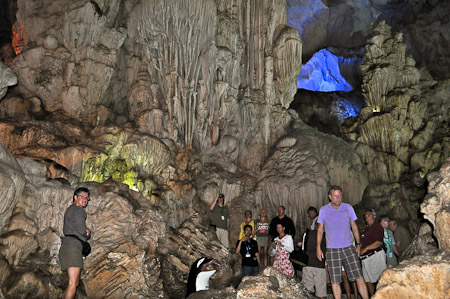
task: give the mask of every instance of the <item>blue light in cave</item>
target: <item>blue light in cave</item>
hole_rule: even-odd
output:
[[[300,74],[297,78],[297,84],[299,89],[305,89],[307,90],[324,92],[341,91],[348,92],[353,90],[353,88],[342,75],[340,66],[349,65],[355,63],[356,58],[345,58],[336,56],[326,49],[322,49],[314,54],[312,58],[304,65],[302,66],[302,70]]]
[[[357,117],[364,103],[362,102],[353,102],[346,99],[340,99],[335,102],[333,109],[340,121],[342,122],[346,119],[350,117]]]

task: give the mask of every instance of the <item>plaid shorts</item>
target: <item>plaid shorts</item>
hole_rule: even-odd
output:
[[[350,246],[345,248],[327,248],[326,253],[326,257],[330,279],[331,283],[336,284],[340,284],[342,281],[342,266],[343,266],[350,281],[354,281],[359,278],[363,277],[362,273],[360,261],[357,254],[354,246]]]

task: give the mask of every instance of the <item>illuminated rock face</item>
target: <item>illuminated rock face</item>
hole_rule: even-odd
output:
[[[314,53],[323,48],[329,46],[347,48],[352,48],[365,45],[365,37],[369,34],[371,23],[376,21],[377,17],[381,14],[381,6],[375,5],[370,5],[368,0],[356,1],[332,1],[296,0],[288,0],[288,13],[289,25],[297,29],[303,39],[309,41],[305,46],[304,53],[307,57],[311,57]]]
[[[449,109],[445,95],[449,88],[447,84],[437,84],[426,71],[418,71],[413,59],[405,54],[406,46],[400,33],[392,33],[390,27],[384,22],[380,22],[373,29],[366,48],[365,61],[361,68],[363,76],[362,91],[367,104],[362,108],[358,117],[345,123],[343,127],[343,131],[367,168],[370,183],[365,192],[365,200],[362,204],[364,208],[375,208],[378,213],[388,214],[393,218],[406,220],[411,231],[416,232],[418,227],[417,210],[425,192],[423,179],[425,175],[443,163],[449,156],[450,150],[448,137],[439,133],[444,129]],[[410,178],[411,182],[404,184],[398,184],[404,178]]]
[[[36,5],[31,1],[19,1],[16,26],[20,31],[18,37],[26,37],[26,43],[21,43],[20,54],[15,58],[13,67],[21,83],[16,89],[18,96],[2,103],[6,116],[32,118],[50,113],[61,116],[60,123],[64,128],[52,128],[54,121],[4,124],[1,142],[15,154],[53,160],[84,180],[102,181],[113,179],[142,192],[156,204],[160,190],[171,191],[170,200],[190,192],[194,178],[191,174],[200,171],[198,156],[204,161],[218,163],[227,171],[236,172],[239,168],[255,175],[273,143],[288,130],[291,116],[287,109],[296,91],[295,79],[300,71],[302,45],[297,32],[286,25],[285,1],[265,1],[258,3],[217,1],[142,1],[132,5],[109,3],[98,4],[87,1],[64,1],[57,3]],[[16,125],[30,133],[23,136],[12,128]],[[51,7],[48,17],[39,13],[46,6]],[[16,104],[13,111],[9,109],[12,101]],[[33,98],[21,106],[18,102]],[[36,133],[24,128],[32,126]],[[76,125],[81,120],[84,125]]]
[[[79,1],[18,1],[16,28],[21,30],[14,44],[18,54],[11,66],[20,83],[15,89],[16,97],[2,100],[1,115],[13,118],[1,120],[0,142],[18,157],[31,157],[37,160],[23,165],[27,183],[19,180],[16,186],[7,180],[14,168],[7,171],[1,191],[9,194],[2,214],[3,244],[7,245],[1,253],[7,262],[1,264],[4,273],[16,273],[16,266],[27,262],[28,257],[48,253],[43,260],[42,271],[63,279],[57,261],[64,212],[70,202],[71,192],[83,181],[96,181],[87,184],[93,192],[88,211],[88,225],[94,227],[93,252],[86,261],[82,279],[85,293],[90,296],[126,298],[136,296],[156,298],[167,296],[172,285],[163,289],[160,275],[170,277],[167,271],[161,274],[161,264],[155,257],[159,237],[164,238],[166,225],[177,227],[196,210],[202,215],[198,225],[211,234],[206,205],[220,187],[230,201],[255,185],[255,176],[273,144],[286,133],[293,118],[288,109],[296,90],[296,79],[301,67],[301,43],[298,33],[286,25],[285,1],[170,1],[105,2]],[[26,272],[15,279],[0,282],[11,298],[23,291],[27,279],[41,297],[60,297],[67,282],[47,284],[47,276],[33,276]],[[228,270],[226,274],[219,276],[220,286],[230,283],[235,274]],[[184,289],[184,273],[176,272],[178,289]],[[33,193],[45,197],[34,201]],[[191,256],[192,247],[187,246],[187,256]],[[224,259],[232,259],[226,249]],[[10,233],[13,228],[22,233]]]
[[[447,50],[450,44],[450,40],[447,33],[449,24],[446,12],[450,10],[450,4],[446,1],[435,1],[431,3],[427,1],[393,1],[389,0],[373,1],[365,0],[335,1],[295,0],[287,0],[288,25],[297,29],[304,43],[303,50],[303,58],[308,59],[321,49],[328,47],[343,48],[347,49],[362,47],[366,44],[366,40],[370,35],[371,24],[385,19],[397,31],[405,33],[405,43],[411,46],[410,53],[421,67],[426,66],[434,78],[444,79],[449,78],[450,57]]]
[[[337,91],[343,91],[348,92],[354,89],[346,80],[340,70],[340,60],[345,63],[343,57],[337,57],[326,49],[322,49],[314,54],[312,58],[302,67],[302,71],[298,77],[297,82],[298,89],[304,89],[314,91],[326,92]],[[350,61],[346,63],[351,63]]]

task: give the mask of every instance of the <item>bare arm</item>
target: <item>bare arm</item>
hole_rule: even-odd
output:
[[[393,250],[396,256],[400,256],[397,245],[395,244],[393,244]]]
[[[236,254],[239,254],[240,252],[242,243],[245,238],[246,240],[246,237],[243,237],[239,242],[237,247],[236,248]]]
[[[351,226],[355,240],[355,243],[358,244],[360,243],[360,239],[359,230],[357,225],[355,221],[351,221]],[[359,257],[361,253],[361,246],[359,245],[356,246],[356,251],[358,255]]]
[[[210,211],[214,211],[213,210],[218,200],[218,195],[217,195],[215,200],[211,203],[210,208],[209,206]]]
[[[392,245],[392,249],[393,249],[396,256],[400,256],[400,252],[398,252],[398,249],[396,245],[394,245],[396,244]]]
[[[383,243],[382,241],[376,241],[374,242],[369,245],[365,247],[361,250],[361,254],[363,254],[369,250],[375,249],[381,247],[379,246],[383,245]]]
[[[324,257],[323,253],[321,249],[321,245],[323,234],[323,224],[319,224],[317,232],[317,237],[316,235],[317,240],[316,255],[319,261],[323,261],[322,260]]]
[[[396,241],[396,244],[395,245],[397,249],[397,251],[400,245],[400,241]]]

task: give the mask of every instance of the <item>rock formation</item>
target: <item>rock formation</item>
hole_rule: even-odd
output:
[[[62,2],[52,6],[43,23],[37,13],[47,4],[36,5],[26,0],[20,2],[17,15],[15,52],[19,54],[14,61],[13,68],[22,83],[13,90],[17,96],[6,101],[17,103],[30,101],[29,106],[16,104],[15,112],[6,116],[34,118],[52,112],[52,116],[46,120],[3,124],[4,134],[1,141],[14,154],[55,161],[82,179],[101,182],[110,179],[125,183],[154,201],[168,202],[175,219],[168,220],[171,225],[178,226],[188,216],[178,214],[192,199],[192,174],[202,171],[197,159],[201,156],[206,163],[212,161],[229,172],[246,171],[255,176],[270,148],[288,129],[291,116],[287,111],[296,89],[296,79],[301,67],[301,42],[296,31],[286,26],[286,14],[284,1],[265,1],[258,3],[224,1],[164,1],[141,1],[129,6],[113,2],[100,5],[88,1]],[[15,127],[32,127],[40,133],[31,133],[24,139]],[[64,129],[54,135],[55,117],[63,122]],[[68,118],[83,119],[83,125]],[[187,197],[186,201],[172,198]],[[161,190],[167,191],[163,196]]]
[[[46,23],[40,22],[35,13],[42,7],[23,0],[19,8],[16,26],[22,28],[21,34],[27,42],[20,47],[21,54],[15,59],[13,68],[19,76],[21,84],[16,88],[23,98],[39,96],[45,110],[51,112],[62,110],[68,116],[85,119],[90,125],[101,125],[127,118],[135,123],[140,132],[150,134],[202,152],[218,146],[225,136],[240,134],[247,135],[246,144],[236,144],[244,157],[249,147],[264,152],[285,131],[289,115],[285,111],[296,91],[295,80],[301,65],[301,43],[297,32],[285,26],[286,14],[282,1],[264,1],[262,6],[241,1],[235,6],[232,1],[202,1],[193,3],[189,1],[143,1],[131,6],[120,7],[117,3],[96,5],[89,1],[63,2],[53,6]],[[240,158],[239,163],[250,168],[260,165],[262,159],[252,160]],[[249,119],[258,119],[258,123],[251,123],[252,131],[242,130],[249,127]],[[272,111],[279,107],[279,113],[261,114],[261,111]],[[251,105],[243,105],[238,102],[247,98]]]
[[[318,51],[324,48],[331,47],[343,49],[355,49],[366,45],[366,40],[371,34],[371,24],[384,20],[397,32],[403,32],[405,41],[408,46],[408,54],[413,56],[420,68],[426,67],[436,79],[448,79],[450,73],[448,69],[450,58],[447,50],[449,45],[448,29],[449,23],[446,13],[450,8],[450,4],[446,1],[426,1],[422,0],[410,1],[384,0],[319,1],[309,0],[287,0],[288,25],[297,29],[302,39],[307,42],[303,45],[303,59],[308,60]]]
[[[0,63],[0,101],[6,94],[8,86],[12,86],[17,84],[17,77],[14,72],[11,71],[11,69],[2,63]]]
[[[295,82],[301,66],[301,42],[296,31],[286,26],[286,13],[283,1],[264,1],[260,3],[225,1],[143,1],[127,4],[116,2],[99,4],[87,1],[39,2],[19,1],[13,46],[16,54],[12,67],[20,83],[2,103],[1,143],[16,156],[22,158],[19,163],[6,151],[2,163],[2,192],[7,200],[2,203],[1,236],[4,273],[15,274],[1,286],[5,296],[14,296],[24,290],[24,282],[28,281],[37,296],[59,297],[65,285],[64,278],[57,265],[57,254],[62,233],[62,216],[79,181],[97,181],[83,184],[93,189],[88,211],[88,226],[93,227],[92,254],[86,259],[82,279],[82,290],[87,296],[110,297],[176,297],[183,293],[185,272],[170,272],[174,269],[185,270],[173,257],[164,262],[164,272],[156,254],[168,256],[164,246],[179,239],[176,234],[165,239],[166,223],[176,229],[192,212],[192,207],[196,207],[202,220],[192,232],[201,232],[214,240],[212,233],[203,230],[205,209],[198,197],[204,195],[201,184],[193,185],[200,176],[210,177],[219,169],[226,170],[232,176],[244,170],[255,176],[273,143],[288,130],[291,117],[287,110],[296,90]],[[222,253],[223,268],[217,281],[218,288],[235,283],[234,272],[227,267],[233,259],[226,250]],[[42,261],[35,265],[48,275],[36,276],[29,271],[17,271],[34,258]],[[228,189],[224,177],[218,176],[214,188]],[[204,253],[187,247],[188,264],[196,254]],[[46,283],[50,276],[58,277],[59,283]],[[212,170],[208,166],[213,162],[219,167]],[[186,223],[180,229],[186,234]],[[246,158],[256,153],[253,160]]]
[[[412,259],[407,262],[402,262],[399,266],[387,269],[383,273],[378,283],[376,293],[372,298],[376,299],[387,298],[447,298],[450,294],[450,285],[448,276],[450,272],[450,254],[448,250],[431,251],[425,256],[419,256]]]
[[[365,105],[359,116],[344,123],[342,132],[330,129],[332,136],[306,125],[290,106],[296,91],[296,77],[300,71],[303,44],[297,31],[287,25],[285,1],[145,0],[100,2],[83,0],[43,1],[19,0],[12,45],[16,55],[11,66],[19,83],[15,87],[12,72],[2,65],[0,75],[0,93],[9,92],[0,99],[0,298],[60,298],[68,279],[60,270],[57,257],[62,235],[62,220],[75,188],[82,185],[92,189],[92,198],[88,207],[88,225],[93,229],[93,252],[85,261],[79,295],[97,298],[183,297],[189,265],[199,257],[205,254],[215,259],[217,272],[207,296],[242,298],[252,294],[262,294],[276,298],[308,298],[295,279],[286,279],[269,268],[257,278],[245,279],[238,287],[240,272],[239,258],[219,243],[208,223],[208,206],[218,192],[223,193],[232,213],[231,243],[235,242],[244,210],[252,208],[254,216],[264,206],[273,217],[278,205],[285,205],[289,216],[294,219],[299,234],[306,228],[306,207],[327,204],[327,188],[335,183],[343,186],[346,201],[360,208],[369,206],[407,223],[414,233],[418,227],[417,210],[425,194],[426,176],[441,166],[450,154],[450,140],[448,136],[449,81],[434,79],[433,73],[442,74],[445,67],[429,70],[416,68],[414,60],[406,55],[406,46],[400,33],[393,33],[384,21],[370,28],[350,28],[359,42],[361,32],[370,33],[362,70]],[[448,248],[446,192],[442,190],[447,169],[445,165],[441,175],[430,175],[430,196],[421,208],[434,227],[441,248]],[[344,4],[335,3],[336,17],[329,25],[345,23]],[[447,259],[445,250],[424,259],[439,266]],[[345,43],[338,33],[333,40]]]
[[[302,284],[298,282],[295,278],[287,277],[271,267],[267,267],[266,269],[254,277],[245,277],[236,289],[232,288],[228,288],[219,290],[214,290],[202,291],[194,293],[187,298],[192,299],[205,299],[209,298],[222,299],[251,298],[265,298],[269,299],[282,298],[298,298],[303,299],[314,298],[308,292]]]
[[[241,259],[239,255],[233,254],[218,241],[212,228],[201,224],[202,219],[197,215],[193,215],[192,217],[181,224],[177,229],[167,233],[165,237],[160,239],[158,246],[157,253],[161,266],[161,277],[165,293],[171,298],[181,298],[185,296],[187,280],[191,266],[196,260],[202,257],[211,257],[214,259],[211,266],[216,272],[210,279],[210,289],[223,289],[231,285],[238,286],[242,272]]]
[[[3,233],[0,238],[2,246],[1,255],[6,259],[2,264],[2,269],[12,273],[8,280],[2,280],[2,292],[5,297],[40,297],[61,297],[61,285],[56,285],[52,278],[61,276],[57,256],[61,242],[63,217],[66,209],[72,202],[73,189],[67,184],[62,183],[58,180],[47,180],[45,165],[27,158],[17,160],[0,145],[2,175],[8,175],[9,183],[7,179],[2,178],[1,194],[3,194],[1,222],[6,224],[1,227]],[[155,253],[159,238],[165,235],[166,227],[161,214],[155,210],[141,194],[130,190],[125,185],[117,184],[116,191],[100,194],[101,186],[95,183],[84,184],[91,190],[91,200],[89,204],[87,225],[94,232],[90,241],[93,248],[91,255],[85,260],[85,270],[82,275],[85,291],[88,296],[123,298],[137,295],[150,297],[162,295],[159,276],[160,266]],[[41,276],[22,270],[29,269],[30,257],[34,267],[47,274]],[[30,293],[26,290],[32,291],[38,289],[37,294]]]
[[[373,30],[366,47],[365,62],[361,67],[363,75],[363,94],[367,104],[362,108],[359,116],[344,123],[343,131],[367,168],[370,184],[365,191],[363,207],[375,208],[378,213],[385,213],[394,218],[409,221],[408,225],[414,234],[418,229],[417,210],[425,192],[422,181],[413,179],[414,176],[424,176],[441,165],[450,154],[449,139],[445,131],[448,124],[448,104],[447,98],[448,86],[445,82],[434,81],[427,72],[418,70],[413,59],[405,56],[405,46],[400,33],[394,34],[385,22],[380,22]]]
[[[376,294],[373,298],[388,298],[392,297],[401,298],[421,297],[436,298],[447,298],[450,294],[450,285],[449,281],[450,265],[450,254],[448,241],[450,237],[449,222],[448,218],[450,185],[448,181],[450,173],[450,159],[448,159],[438,172],[434,172],[428,175],[429,184],[428,187],[428,194],[425,200],[421,205],[421,210],[424,214],[424,217],[430,221],[432,226],[427,223],[423,224],[418,234],[403,255],[403,260],[398,267],[388,268],[382,275],[379,281]],[[437,245],[430,234],[433,234],[438,243]],[[435,249],[436,245],[441,249]]]
[[[439,248],[450,250],[450,182],[450,159],[448,159],[443,165],[438,172],[431,173],[428,177],[429,182],[428,189],[428,194],[421,206],[421,212],[424,213],[424,217],[430,221],[433,227],[433,233],[438,241]]]
[[[258,178],[258,183],[255,195],[256,202],[259,207],[265,207],[274,216],[279,205],[288,202],[286,214],[293,219],[297,229],[297,236],[299,239],[307,227],[306,210],[311,206],[320,207],[328,203],[328,187],[332,185],[341,185],[345,194],[345,201],[353,205],[359,203],[363,193],[368,183],[368,178],[365,167],[360,158],[347,143],[336,137],[322,133],[298,121],[290,134],[282,138],[274,148],[274,152],[267,160]]]
[[[413,257],[425,255],[432,251],[435,251],[438,247],[435,237],[433,236],[432,227],[429,223],[423,223],[420,228],[417,234],[412,241],[412,242],[405,251],[398,259],[399,261],[406,260],[413,258]]]

